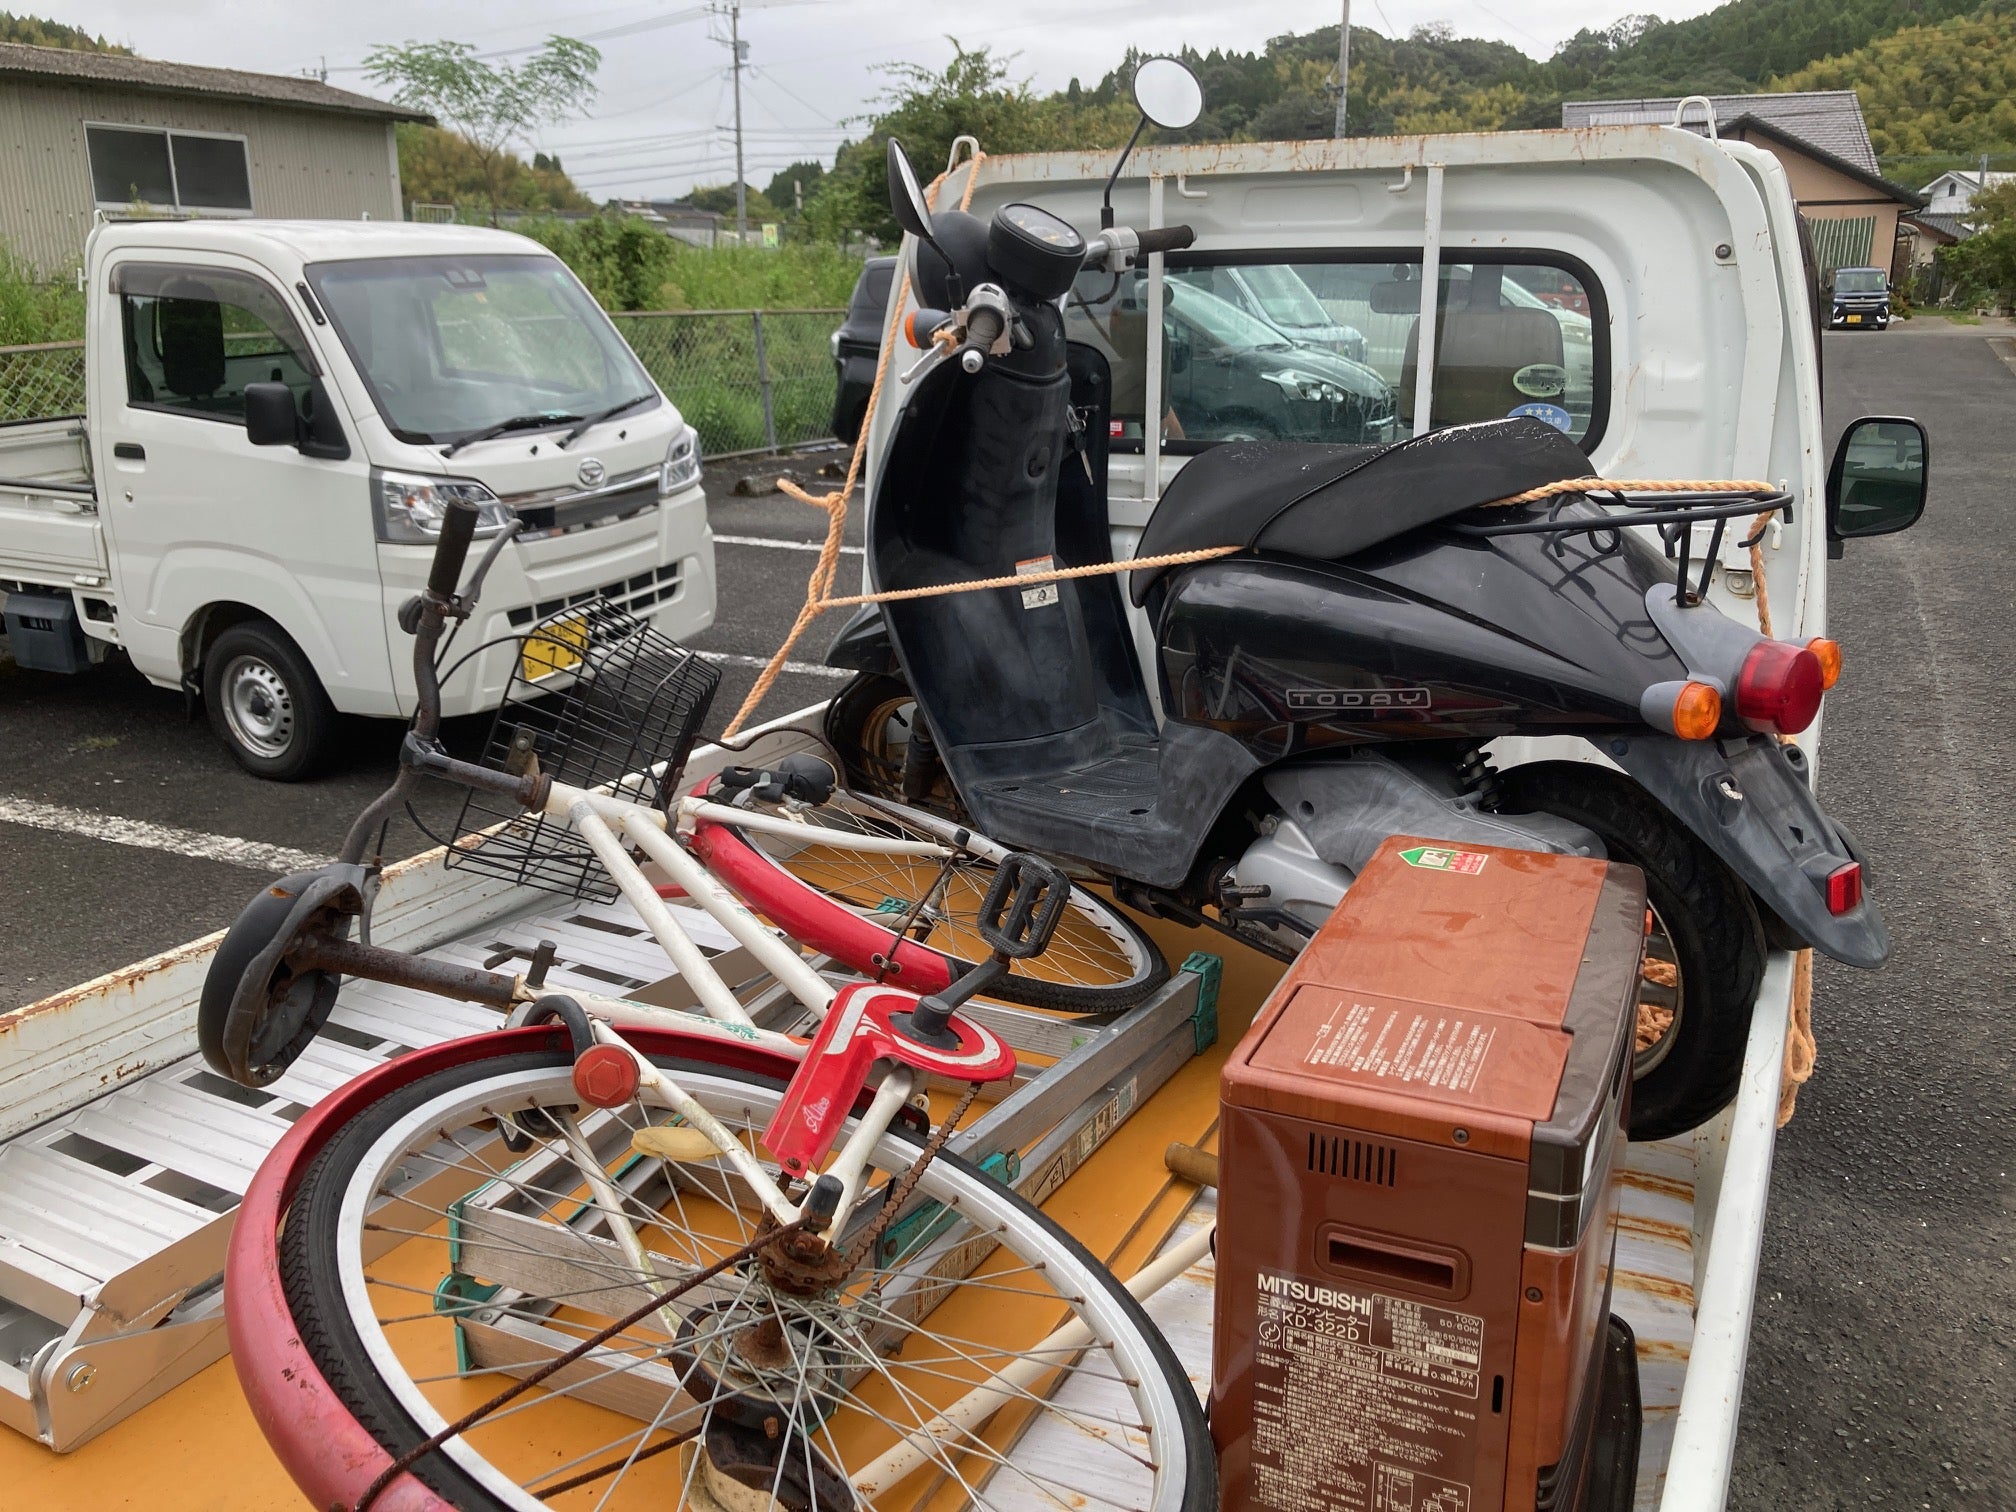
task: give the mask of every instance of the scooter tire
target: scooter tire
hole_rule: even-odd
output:
[[[1544,812],[1575,822],[1599,835],[1611,860],[1635,865],[1645,873],[1649,902],[1673,945],[1680,976],[1679,1006],[1659,1058],[1633,1080],[1629,1126],[1632,1140],[1653,1140],[1680,1134],[1708,1120],[1731,1102],[1738,1091],[1753,1004],[1762,977],[1766,944],[1762,924],[1748,889],[1715,854],[1659,802],[1620,773],[1585,763],[1540,763],[1504,772],[1501,807],[1505,812]]]

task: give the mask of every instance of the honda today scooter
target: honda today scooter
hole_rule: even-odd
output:
[[[1389,446],[1227,442],[1194,457],[1167,487],[1138,544],[1142,558],[1234,544],[1239,553],[1189,565],[889,603],[852,621],[828,659],[865,673],[831,708],[827,730],[859,786],[949,803],[1002,843],[1050,855],[1105,880],[1131,907],[1224,930],[1283,959],[1300,949],[1383,839],[1397,833],[1444,842],[1416,862],[1461,868],[1470,843],[1609,857],[1644,869],[1650,898],[1644,992],[1656,1038],[1639,1052],[1630,1127],[1642,1139],[1692,1128],[1734,1097],[1767,942],[1875,968],[1889,945],[1854,842],[1816,803],[1803,752],[1777,738],[1809,726],[1840,664],[1836,646],[1770,640],[1703,599],[1726,522],[1792,506],[1786,494],[1566,495],[1516,507],[1479,507],[1591,471],[1577,443],[1538,419],[1509,419],[1437,431]],[[1099,352],[1067,339],[1063,302],[1082,272],[1126,273],[1149,252],[1188,246],[1189,228],[1084,234],[1036,205],[1010,204],[991,219],[929,209],[899,144],[889,143],[894,213],[909,234],[916,330],[954,333],[883,393],[900,410],[872,483],[866,552],[876,589],[911,589],[1111,559],[1104,486],[1111,377]],[[1903,529],[1923,510],[1925,442],[1915,421],[1878,420],[1851,426],[1829,484],[1833,536]],[[1582,735],[1612,764],[1547,761],[1496,772],[1481,747],[1510,735]],[[1143,117],[1187,126],[1202,98],[1172,59],[1144,64],[1137,99],[1163,88],[1182,98]],[[1162,715],[1159,722],[1134,651],[1122,589],[1153,624]],[[1704,557],[1689,560],[1695,525],[1714,529]]]

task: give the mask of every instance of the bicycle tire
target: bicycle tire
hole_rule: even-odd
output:
[[[773,837],[706,820],[695,825],[695,847],[703,862],[731,891],[798,941],[861,972],[925,994],[976,968],[986,950],[971,920],[1005,847],[951,821],[883,799],[836,794],[832,801],[801,812],[843,834],[840,821],[944,844],[962,843],[976,859],[957,868],[944,887],[954,907],[927,911],[924,938],[900,936],[892,926],[937,881],[939,863],[921,859],[872,856],[835,846],[806,845],[786,857]],[[1068,908],[1048,951],[1029,961],[1016,961],[989,995],[1025,1005],[1082,1014],[1112,1014],[1137,1004],[1168,979],[1168,966],[1158,947],[1123,911],[1073,883]]]
[[[418,1324],[457,1332],[455,1380],[447,1381],[399,1373],[406,1366],[388,1340],[390,1329],[411,1329],[427,1305],[400,1276],[426,1277],[439,1268],[427,1262],[434,1250],[455,1254],[449,1233],[415,1233],[375,1260],[364,1259],[368,1233],[381,1232],[405,1197],[383,1198],[380,1178],[426,1160],[421,1149],[439,1133],[451,1138],[479,1126],[478,1117],[507,1106],[551,1106],[572,1102],[569,1053],[521,1050],[504,1045],[498,1054],[453,1066],[392,1091],[363,1108],[338,1131],[309,1166],[272,1245],[290,1317],[267,1320],[268,1325],[293,1330],[343,1406],[380,1447],[395,1457],[413,1448],[463,1406],[486,1400],[503,1381],[497,1374],[470,1377],[459,1336],[463,1292],[451,1292],[453,1318],[436,1313]],[[1215,1460],[1204,1414],[1181,1364],[1139,1305],[1102,1265],[1053,1221],[971,1165],[942,1152],[925,1169],[918,1188],[926,1199],[948,1203],[970,1218],[978,1236],[998,1237],[1015,1259],[1038,1264],[990,1270],[984,1261],[970,1281],[931,1280],[937,1271],[921,1271],[926,1259],[941,1265],[940,1249],[931,1241],[908,1250],[928,1284],[945,1286],[945,1296],[922,1309],[926,1323],[953,1306],[960,1286],[1006,1291],[1002,1276],[1041,1276],[1043,1304],[1066,1303],[1076,1315],[1095,1314],[1105,1333],[1067,1368],[1080,1371],[1085,1356],[1110,1353],[1111,1377],[1091,1373],[1095,1383],[1139,1393],[1146,1437],[1121,1435],[1099,1468],[1123,1472],[1141,1446],[1176,1445],[1151,1466],[1150,1505],[1158,1512],[1215,1512],[1217,1496]],[[474,1440],[486,1432],[482,1424],[419,1459],[410,1472],[453,1505],[471,1512],[573,1505],[567,1494],[543,1503],[492,1455],[544,1468],[531,1485],[570,1469],[578,1460],[551,1467],[566,1452],[540,1437],[587,1414],[612,1420],[620,1414],[569,1393],[588,1389],[569,1382],[550,1394],[540,1387],[519,1400],[534,1405],[479,1449]],[[783,1083],[757,1073],[660,1055],[652,1058],[720,1117],[740,1106],[744,1130],[753,1130],[783,1096]],[[975,1440],[956,1454],[934,1447],[951,1474],[969,1487],[968,1505],[986,1509],[1005,1499],[981,1494],[997,1475],[1011,1474],[1010,1453],[1005,1450],[982,1451]],[[609,1491],[611,1512],[634,1506],[685,1505],[685,1493],[667,1500],[661,1483],[646,1475],[641,1485],[586,1485],[581,1505],[601,1505],[596,1495]],[[473,1163],[467,1175],[482,1187],[505,1181],[515,1196],[521,1188],[561,1208],[563,1193],[534,1185],[536,1175],[513,1180],[510,1173],[526,1171],[526,1156],[499,1162],[500,1169]],[[884,1173],[908,1168],[923,1140],[915,1131],[898,1127],[885,1134],[870,1169]],[[1009,1443],[1027,1446],[1029,1433],[1058,1423],[1082,1438],[1086,1430],[1050,1403],[1060,1392],[1019,1405],[1036,1420],[1033,1426],[1015,1426]],[[256,1413],[289,1411],[288,1382],[247,1381]],[[480,1214],[471,1221],[468,1199],[442,1208],[459,1208],[465,1220],[460,1243],[498,1247],[500,1241]],[[813,1427],[830,1447],[855,1425],[840,1420],[849,1398],[837,1398]],[[403,1347],[416,1361],[448,1359],[441,1339],[412,1340],[402,1333]],[[964,1458],[991,1451],[994,1463],[976,1488],[957,1467]],[[802,1314],[838,1334],[841,1311],[817,1312],[808,1301]],[[995,1301],[976,1292],[947,1326],[956,1327],[977,1305],[998,1311]],[[794,1442],[802,1398],[802,1394],[793,1396],[783,1430],[785,1442]],[[667,1188],[686,1192],[697,1209],[704,1185],[681,1186],[667,1164]],[[780,1291],[761,1300],[781,1318],[796,1304]],[[641,1437],[629,1429],[640,1451],[667,1416],[665,1408]],[[505,1310],[524,1313],[532,1294],[515,1293]],[[645,1363],[677,1356],[676,1345],[647,1352]],[[565,1291],[570,1307],[593,1310],[580,1291]],[[689,1235],[698,1235],[703,1225],[678,1204]],[[681,1166],[681,1174],[703,1185],[712,1172]],[[885,1294],[895,1270],[876,1275],[874,1295]],[[912,1423],[879,1418],[892,1434],[913,1429]],[[577,1425],[591,1439],[607,1425],[591,1420]],[[879,1383],[888,1366],[866,1368],[864,1378]],[[918,1367],[926,1378],[935,1358],[927,1348]],[[1046,1468],[1033,1477],[1024,1469],[1010,1475],[1030,1480],[1051,1477]],[[909,1340],[887,1359],[901,1366]],[[783,1328],[798,1328],[801,1315],[792,1312]],[[586,1333],[593,1319],[565,1325]],[[611,1452],[605,1443],[580,1459]],[[394,1310],[391,1320],[380,1320],[381,1306]],[[416,1257],[406,1253],[418,1246],[430,1252]],[[400,1370],[386,1368],[389,1351]],[[940,1338],[922,1328],[915,1337]],[[611,1302],[608,1313],[629,1310]],[[709,1323],[728,1314],[707,1314]],[[825,1358],[813,1364],[832,1370]]]

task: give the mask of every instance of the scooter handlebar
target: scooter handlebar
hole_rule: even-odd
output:
[[[475,505],[457,500],[448,504],[431,564],[428,589],[442,599],[452,598],[458,590],[462,571],[478,520],[478,510]]]
[[[1195,231],[1189,225],[1177,225],[1138,232],[1138,255],[1144,256],[1189,248],[1195,241]]]
[[[990,308],[983,308],[973,312],[968,320],[966,339],[954,354],[967,373],[978,373],[986,355],[1000,338],[1005,328],[1004,319],[998,311]]]

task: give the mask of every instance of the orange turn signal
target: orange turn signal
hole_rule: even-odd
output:
[[[1831,690],[1838,680],[1842,666],[1842,652],[1838,641],[1822,637],[1809,640],[1805,648],[1814,655],[1821,665],[1823,690]]]
[[[905,316],[903,322],[903,330],[907,341],[912,347],[920,350],[929,344],[928,336],[920,338],[916,319],[921,311],[912,308]]]
[[[1690,681],[1684,684],[1675,699],[1672,712],[1673,733],[1683,740],[1706,740],[1714,735],[1721,721],[1722,705],[1720,693],[1710,684]]]

